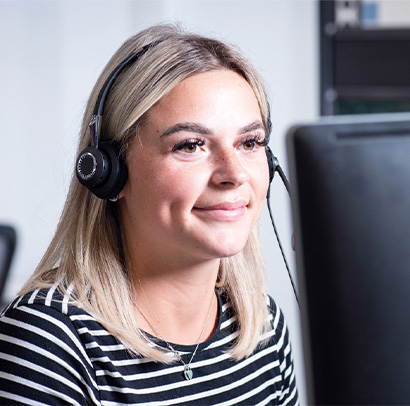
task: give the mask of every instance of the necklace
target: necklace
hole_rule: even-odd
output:
[[[196,353],[199,347],[201,339],[205,330],[208,321],[213,307],[215,296],[215,292],[212,297],[212,301],[203,327],[200,335],[197,341],[196,346],[194,350],[188,363],[186,364],[181,357],[180,353],[173,348],[171,344],[167,342],[153,325],[134,300],[132,299],[133,303],[137,309],[155,333],[162,341],[166,343],[167,346],[171,351],[178,359],[184,366],[183,376],[184,376],[186,380],[191,380],[193,377],[193,372],[191,368],[191,364]]]

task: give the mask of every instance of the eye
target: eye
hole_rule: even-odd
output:
[[[180,151],[188,154],[192,154],[198,151],[199,148],[204,145],[204,141],[199,139],[187,139],[189,140],[184,140],[179,142],[173,146],[172,150],[175,151]]]
[[[251,136],[246,138],[242,143],[243,149],[247,151],[251,151],[255,150],[258,146],[266,146],[266,140],[264,137],[257,135],[253,136]]]
[[[197,150],[198,146],[198,144],[194,143],[187,143],[182,146],[182,150],[187,153],[193,153]]]
[[[256,141],[254,140],[248,140],[243,143],[243,148],[248,151],[252,151],[251,150],[255,149],[256,145]]]

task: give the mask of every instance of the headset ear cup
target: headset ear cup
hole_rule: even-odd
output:
[[[114,199],[123,188],[128,178],[128,172],[125,163],[121,157],[119,144],[115,142],[100,142],[99,149],[101,149],[109,161],[109,173],[104,183],[91,188],[89,190],[101,199]]]
[[[121,157],[119,144],[115,142],[105,142],[99,143],[99,148],[89,147],[82,151],[77,160],[76,171],[77,177],[81,183],[89,189],[93,194],[102,199],[111,199],[115,198],[125,185],[128,177],[128,172],[125,163]]]
[[[110,170],[109,168],[110,164],[109,160],[103,150],[92,147],[87,147],[78,156],[76,164],[76,175],[81,184],[82,184],[88,188],[94,187],[105,182]]]

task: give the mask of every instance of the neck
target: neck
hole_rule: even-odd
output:
[[[145,331],[170,343],[186,345],[195,345],[201,335],[201,343],[209,338],[215,328],[217,316],[217,301],[213,299],[215,295],[214,289],[219,267],[219,260],[186,267],[173,267],[170,263],[166,268],[158,265],[148,267],[139,262],[139,268],[132,268],[134,284],[135,301],[140,311],[136,308],[135,315],[138,325]]]

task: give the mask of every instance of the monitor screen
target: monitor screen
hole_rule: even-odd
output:
[[[287,146],[292,197],[292,212],[295,234],[296,263],[301,303],[302,326],[309,404],[325,405],[399,405],[410,404],[410,114],[329,117],[317,123],[292,126],[287,135]]]

